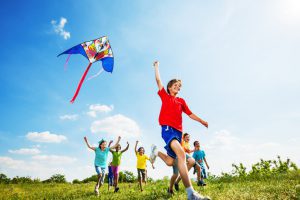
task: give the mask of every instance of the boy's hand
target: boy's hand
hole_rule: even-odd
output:
[[[127,140],[127,145],[129,145],[129,142]]]
[[[208,122],[204,121],[202,123],[207,129],[208,127]]]
[[[113,143],[113,140],[110,140],[109,144]]]
[[[121,140],[121,136],[118,136],[118,140]]]
[[[159,61],[154,61],[153,65],[154,67],[158,67],[159,65]]]
[[[209,166],[207,165],[208,170],[209,168]]]
[[[137,145],[139,141],[137,139],[136,143]]]
[[[85,135],[84,140],[87,141],[87,137]]]

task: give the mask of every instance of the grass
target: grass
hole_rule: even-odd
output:
[[[108,192],[106,183],[100,190],[100,196],[96,197],[93,191],[95,183],[77,184],[44,184],[40,183],[34,184],[0,184],[0,199],[64,199],[127,199],[143,199],[147,200],[158,199],[168,199],[172,200],[177,199],[186,199],[186,196],[184,188],[182,184],[180,184],[180,191],[171,196],[167,195],[168,180],[160,180],[153,183],[149,183],[144,187],[144,191],[140,193],[137,183],[121,183],[119,186],[121,191],[117,193],[113,193],[113,188]],[[257,199],[262,200],[266,199],[279,200],[300,200],[300,181],[299,176],[293,176],[295,177],[272,178],[264,180],[233,180],[229,182],[219,181],[206,182],[209,184],[205,187],[199,187],[194,184],[194,188],[202,194],[210,196],[213,200],[248,200]]]

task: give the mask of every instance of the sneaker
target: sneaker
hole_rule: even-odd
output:
[[[199,180],[197,183],[197,186],[206,186],[206,184],[203,180]]]
[[[158,153],[157,146],[156,145],[152,145],[151,147],[151,151],[150,158],[151,162],[154,163],[156,159]]]
[[[169,187],[167,190],[168,194],[173,195],[174,195],[174,193],[172,189],[171,191]]]
[[[96,184],[95,189],[94,191],[97,196],[99,196],[99,188],[98,190],[99,186],[97,185]]]
[[[119,187],[116,187],[114,191],[115,193],[119,191]]]
[[[176,191],[179,191],[179,185],[180,184],[176,183],[174,185]]]
[[[211,200],[210,197],[200,195],[198,192],[195,191],[191,194],[193,195],[188,196],[188,200]]]

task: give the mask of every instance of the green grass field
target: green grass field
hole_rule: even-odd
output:
[[[171,196],[167,195],[168,180],[161,180],[154,183],[150,183],[146,185],[143,192],[139,191],[137,183],[124,183],[120,184],[120,192],[114,194],[112,189],[108,192],[106,183],[100,190],[100,196],[96,197],[93,191],[95,183],[77,184],[70,184],[66,183],[60,184],[54,183],[44,184],[40,183],[34,184],[0,184],[0,199],[80,199],[150,199],[186,199],[185,191],[182,184],[180,186],[180,191]],[[194,188],[202,194],[210,196],[213,200],[246,200],[257,199],[261,200],[265,199],[276,200],[274,199],[282,200],[286,199],[287,200],[300,199],[300,187],[295,185],[300,185],[299,173],[295,176],[288,176],[284,178],[274,178],[267,180],[244,180],[218,181],[208,182],[207,187],[199,187],[194,184]]]

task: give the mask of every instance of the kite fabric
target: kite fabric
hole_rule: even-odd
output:
[[[84,42],[73,47],[69,49],[58,55],[59,56],[65,54],[69,54],[65,64],[65,70],[67,65],[67,64],[72,53],[73,54],[80,54],[87,58],[89,60],[89,64],[86,69],[78,85],[75,93],[71,101],[69,102],[74,103],[75,100],[79,92],[85,78],[92,64],[92,63],[96,62],[100,60],[102,61],[102,69],[95,75],[89,78],[90,79],[91,79],[101,74],[102,70],[112,73],[114,64],[114,59],[112,49],[109,42],[108,38],[105,36],[90,41]]]

